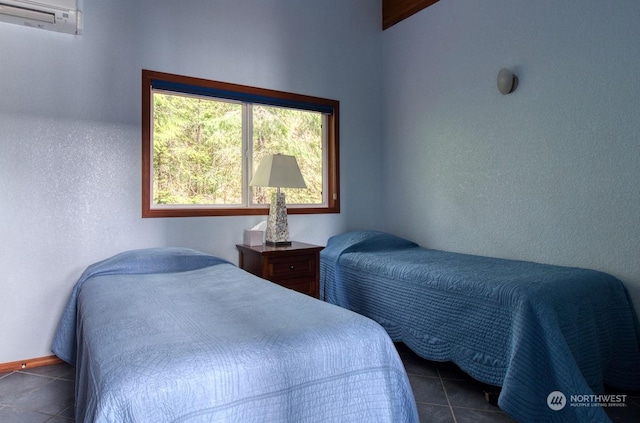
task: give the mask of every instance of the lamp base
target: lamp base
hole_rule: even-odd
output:
[[[289,238],[286,203],[284,193],[279,191],[273,194],[270,206],[270,209],[265,236],[265,244],[278,246],[281,245],[291,245]]]
[[[291,246],[293,242],[289,241],[283,241],[277,242],[269,241],[265,241],[265,245],[270,246],[278,247],[283,246]]]

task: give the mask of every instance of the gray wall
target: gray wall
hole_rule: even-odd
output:
[[[189,246],[238,262],[235,244],[242,241],[242,230],[264,220],[265,216],[156,219],[141,219],[141,168],[140,89],[142,68],[335,99],[341,101],[342,214],[290,216],[291,239],[325,245],[327,238],[350,227],[378,227],[383,213],[375,208],[381,180],[381,119],[380,112],[381,59],[380,2],[367,0],[259,0],[176,1],[166,0],[84,1],[84,35],[74,36],[0,23],[0,279],[0,363],[49,355],[51,341],[58,319],[75,281],[89,264],[127,249],[170,245]]]
[[[383,33],[384,83],[384,157],[387,229],[433,248],[493,256],[521,259],[604,270],[620,278],[632,293],[636,309],[640,306],[640,85],[637,74],[640,69],[640,3],[634,0],[601,1],[449,0],[439,2]],[[503,67],[509,67],[520,77],[517,91],[503,97],[496,88],[497,73]]]
[[[323,245],[330,235],[349,229],[384,228],[433,248],[594,268],[607,271],[622,279],[640,305],[640,85],[635,77],[640,66],[640,5],[633,0],[621,0],[613,4],[590,1],[443,0],[382,33],[379,0],[224,0],[210,1],[84,1],[85,33],[77,37],[0,23],[0,351],[0,363],[49,355],[50,340],[73,284],[87,265],[127,249],[168,245],[192,247],[236,261],[235,243],[241,242],[242,231],[265,218],[259,217],[140,219],[140,71],[144,68],[335,99],[341,101],[341,215],[290,216],[291,238]],[[511,67],[521,79],[517,91],[505,97],[498,93],[495,81],[499,68]]]

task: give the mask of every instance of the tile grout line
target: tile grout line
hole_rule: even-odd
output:
[[[453,423],[457,423],[457,419],[447,392],[442,376],[440,370],[440,366],[436,366],[436,368],[438,375],[439,380],[443,390],[445,394],[445,397],[449,406],[449,409],[451,413],[453,419]]]

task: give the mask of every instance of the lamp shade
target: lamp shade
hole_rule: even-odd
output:
[[[274,155],[267,155],[263,157],[250,183],[250,186],[264,187],[293,188],[307,188],[299,168],[295,156],[276,154]]]

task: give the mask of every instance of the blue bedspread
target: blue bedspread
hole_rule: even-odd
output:
[[[640,390],[640,360],[638,323],[626,289],[620,281],[609,275],[596,271],[452,253],[421,248],[415,243],[384,233],[367,231],[347,233],[331,238],[321,254],[321,296],[327,301],[352,310],[374,319],[386,329],[394,341],[402,341],[424,358],[440,361],[453,361],[477,380],[502,387],[498,403],[503,410],[520,422],[596,422],[609,420],[601,407],[596,404],[571,402],[571,396],[603,394],[603,383],[622,389]],[[554,391],[561,391],[566,397],[565,407],[556,411],[547,406],[547,397]]]
[[[327,421],[418,422],[417,411],[407,376],[393,344],[384,330],[372,320],[260,279],[222,260],[188,249],[155,249],[129,252],[89,267],[75,287],[67,310],[77,310],[77,319],[65,312],[54,342],[54,352],[66,360],[76,359],[76,422],[194,422],[235,421],[303,422]],[[73,331],[68,327],[75,319]]]

